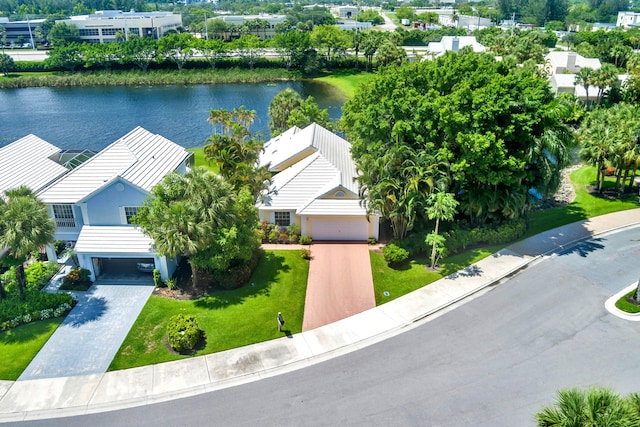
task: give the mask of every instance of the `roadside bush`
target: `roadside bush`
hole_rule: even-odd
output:
[[[167,337],[169,345],[176,351],[182,353],[192,351],[203,337],[203,331],[200,329],[195,316],[178,314],[170,318],[167,325]]]
[[[0,300],[0,330],[6,330],[35,320],[46,319],[60,316],[71,309],[74,303],[73,298],[69,295],[64,293],[54,294],[33,290],[27,290],[25,293],[25,299],[21,300],[17,296]]]
[[[58,263],[53,262],[35,262],[27,267],[25,270],[25,274],[27,282],[27,287],[30,288],[39,290],[43,288],[56,273],[59,269]]]
[[[173,290],[177,289],[177,280],[174,278],[168,278],[165,283],[168,289]]]
[[[304,245],[308,245],[312,243],[312,239],[310,236],[302,235],[304,236],[300,236],[299,241],[300,244]]]
[[[400,266],[406,262],[409,256],[409,252],[393,243],[384,247],[382,251],[385,260],[390,267],[396,267]]]
[[[62,285],[60,287],[61,290],[68,290],[85,291],[91,286],[92,282],[89,278],[90,274],[89,270],[82,268],[73,268],[63,279]]]
[[[153,272],[153,276],[154,286],[157,288],[161,287],[163,283],[161,278],[161,274],[159,270],[158,269],[154,269]]]
[[[455,253],[463,251],[468,247],[483,244],[500,244],[514,242],[524,235],[526,231],[526,223],[523,218],[504,222],[496,226],[486,226],[469,229],[463,226],[457,226],[444,234],[446,241],[445,246],[449,253]]]

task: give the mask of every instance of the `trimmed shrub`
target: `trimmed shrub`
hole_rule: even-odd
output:
[[[368,239],[368,243],[369,245],[373,245],[377,243],[377,240],[373,237],[369,237]]]
[[[61,290],[68,290],[85,291],[91,286],[92,282],[89,278],[90,276],[90,271],[86,269],[82,268],[75,268],[70,271],[64,278],[61,286],[60,287]]]
[[[195,316],[178,314],[170,318],[167,325],[167,336],[168,342],[172,349],[180,353],[192,351],[203,337],[203,331],[200,329]]]
[[[311,251],[311,250],[306,248],[302,248],[301,250],[300,248],[301,257],[306,260],[310,260],[312,258]]]
[[[443,234],[446,239],[445,245],[449,253],[456,253],[465,250],[467,247],[482,244],[499,244],[508,243],[516,241],[526,233],[526,223],[524,219],[517,219],[504,222],[498,225],[492,226],[483,226],[470,229],[458,226],[451,230]]]
[[[43,288],[56,273],[59,269],[58,264],[54,262],[43,262],[39,261],[28,266],[25,270],[25,274],[27,283],[27,287],[39,290]]]
[[[268,235],[268,239],[269,243],[277,243],[277,242],[280,237],[280,231],[276,228],[275,228],[271,230]]]
[[[304,235],[299,237],[299,243],[304,245],[308,245],[312,243],[312,238],[309,236]]]
[[[27,290],[25,293],[25,299],[21,300],[17,296],[0,300],[0,330],[6,330],[34,320],[58,317],[70,310],[74,302],[72,296],[65,293],[54,294],[33,290]],[[35,312],[40,312],[39,316],[34,315]]]
[[[390,267],[395,267],[400,266],[406,262],[409,256],[409,252],[393,243],[384,247],[382,251],[385,260]]]

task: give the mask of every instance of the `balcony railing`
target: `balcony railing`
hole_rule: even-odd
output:
[[[77,228],[77,225],[75,219],[56,219],[56,226],[59,228]]]

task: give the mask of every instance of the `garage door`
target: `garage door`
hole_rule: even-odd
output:
[[[368,237],[368,229],[369,223],[364,219],[356,219],[352,220],[311,220],[311,236],[313,240],[355,240],[366,241]]]

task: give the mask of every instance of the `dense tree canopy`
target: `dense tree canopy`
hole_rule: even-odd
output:
[[[196,168],[183,175],[176,173],[169,175],[153,189],[150,195],[135,217],[135,221],[154,240],[158,253],[172,257],[179,255],[187,257],[192,268],[194,285],[198,285],[199,270],[225,271],[234,266],[250,259],[259,245],[255,232],[257,225],[257,212],[253,204],[255,199],[246,189],[234,194],[233,188],[220,177],[203,168]]]
[[[360,87],[354,98],[344,105],[343,124],[352,143],[352,153],[362,175],[359,179],[369,210],[378,212],[391,220],[397,237],[401,237],[418,215],[423,217],[427,198],[433,188],[455,194],[460,204],[459,211],[474,223],[517,217],[523,214],[532,201],[531,195],[547,194],[555,190],[561,168],[568,162],[568,148],[573,140],[573,133],[558,120],[564,113],[562,106],[551,94],[546,79],[532,69],[510,66],[495,61],[491,55],[470,53],[460,54],[450,53],[433,61],[426,61],[388,68]]]

